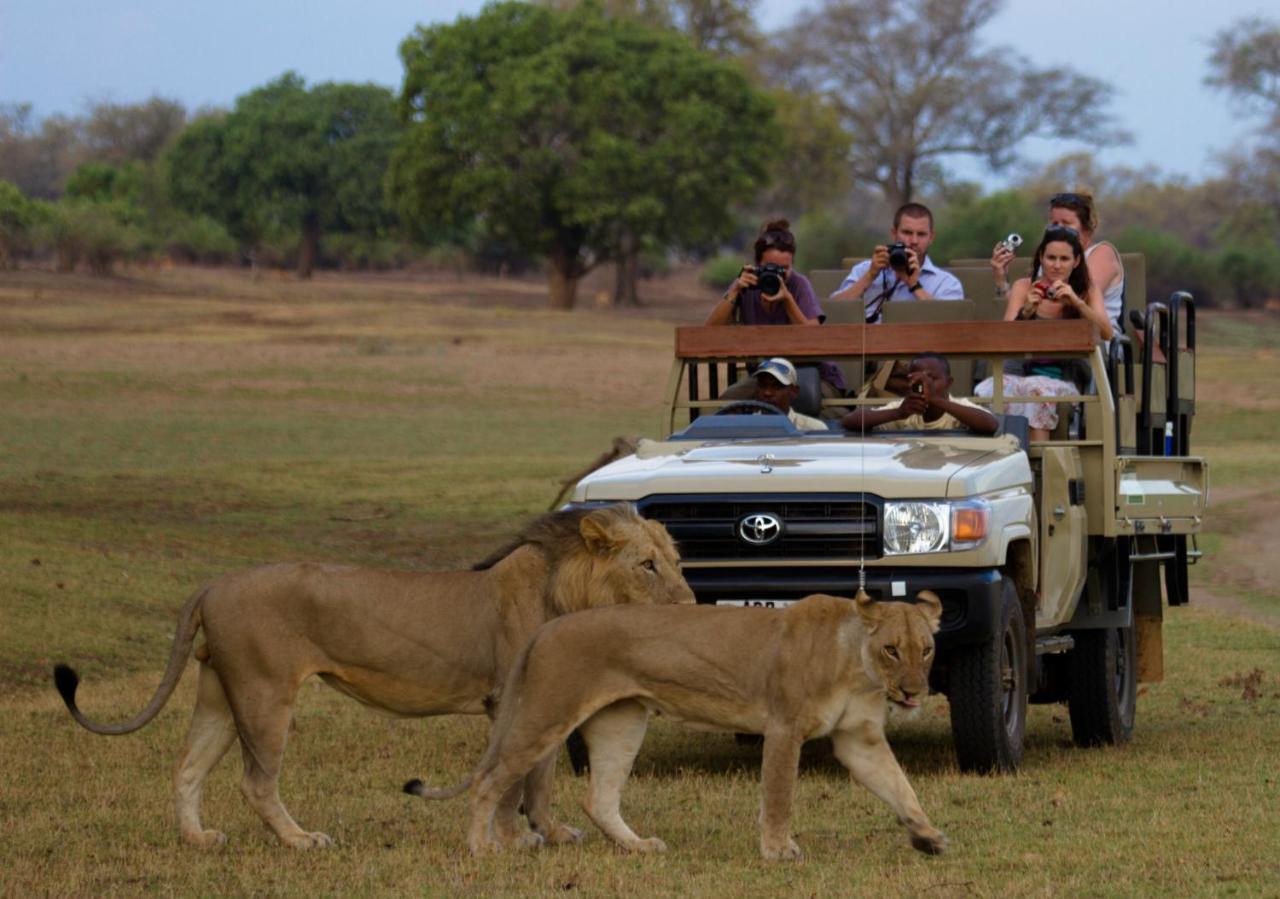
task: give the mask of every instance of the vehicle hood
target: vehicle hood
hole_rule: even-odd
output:
[[[1026,455],[1013,437],[938,437],[738,440],[702,443],[683,441],[643,441],[637,452],[596,471],[578,483],[574,496],[575,501],[636,500],[655,494],[728,493],[866,492],[889,498],[955,498],[973,496],[1031,483],[1031,474]]]

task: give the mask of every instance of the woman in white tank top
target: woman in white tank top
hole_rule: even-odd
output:
[[[1125,282],[1124,269],[1117,249],[1107,241],[1094,242],[1091,237],[1098,227],[1098,218],[1092,195],[1084,192],[1066,192],[1055,194],[1050,200],[1050,226],[1067,226],[1079,232],[1092,284],[1102,292],[1104,304],[1113,323],[1121,329],[1125,326],[1121,320]],[[994,248],[991,262],[997,293],[1005,297],[1008,292],[1008,267],[1015,254],[1001,242]]]

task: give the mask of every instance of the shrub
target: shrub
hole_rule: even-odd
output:
[[[1198,249],[1170,232],[1140,227],[1125,228],[1118,234],[1115,243],[1124,252],[1140,252],[1146,257],[1148,301],[1166,300],[1173,291],[1188,290],[1200,304],[1211,305],[1229,299],[1223,293],[1212,256],[1208,252]]]
[[[451,243],[436,245],[427,250],[425,257],[426,264],[430,269],[444,271],[459,275],[475,269],[475,260],[471,253],[464,247]]]
[[[111,204],[90,202],[82,200],[64,200],[48,206],[48,213],[41,228],[43,242],[52,247],[56,254],[58,271],[73,272],[83,261],[95,275],[110,275],[117,262],[137,257],[146,244],[145,236],[138,227],[125,222]]]
[[[793,226],[797,247],[796,268],[803,273],[816,269],[832,269],[842,267],[842,259],[852,256],[867,256],[874,245],[884,242],[883,232],[879,232],[828,211],[819,211],[803,215]]]
[[[179,216],[170,222],[165,231],[162,244],[165,254],[174,261],[210,265],[226,264],[238,259],[239,246],[222,224],[207,216]]]
[[[1047,211],[1027,191],[1007,190],[980,197],[960,192],[948,200],[940,209],[935,209],[937,238],[928,255],[940,265],[957,258],[989,258],[995,243],[1012,232],[1020,233],[1026,242],[1023,253],[1031,253],[1042,235]]]
[[[1236,303],[1245,308],[1262,307],[1267,299],[1280,293],[1280,254],[1273,247],[1236,247],[1220,252],[1216,263],[1222,280],[1229,288]]]
[[[738,276],[745,259],[739,254],[722,254],[711,259],[704,263],[700,277],[701,282],[716,289],[723,289]]]
[[[11,182],[0,179],[0,270],[16,267],[17,259],[30,251],[33,229],[37,218],[36,209],[30,200]]]
[[[321,262],[326,266],[351,270],[387,270],[403,268],[412,256],[409,248],[401,241],[385,237],[351,233],[326,234],[321,241]]]

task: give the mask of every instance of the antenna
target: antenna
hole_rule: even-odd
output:
[[[866,446],[865,437],[866,433],[865,412],[860,404],[859,409],[863,413],[859,415],[860,429],[860,441],[859,446],[860,468],[859,478],[860,486],[860,497],[863,508],[867,507],[865,485],[865,456]],[[858,573],[858,588],[860,593],[865,591],[866,582],[865,559],[865,534],[859,542],[860,555]],[[863,379],[865,380],[867,371],[866,358],[866,328],[870,326],[866,320],[864,305],[864,318],[860,334],[861,339],[860,362]]]

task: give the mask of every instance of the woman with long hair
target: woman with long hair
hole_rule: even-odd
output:
[[[1080,234],[1075,228],[1051,224],[1046,230],[1033,259],[1031,271],[1040,273],[1038,279],[1024,278],[1014,283],[1009,294],[1004,320],[1052,320],[1083,318],[1091,322],[1100,341],[1111,340],[1114,330],[1100,291],[1092,283]],[[1055,397],[1076,395],[1078,387],[1066,380],[1063,361],[1051,359],[1033,359],[1026,362],[1011,360],[1004,367],[1004,395],[1021,397]],[[1055,402],[1008,403],[1008,413],[1026,416],[1031,439],[1045,441],[1059,421]],[[975,395],[989,397],[993,394],[993,379],[987,378],[975,388]]]
[[[1113,323],[1123,329],[1121,317],[1125,287],[1125,274],[1118,250],[1108,241],[1094,241],[1094,235],[1100,225],[1094,198],[1089,192],[1058,192],[1049,200],[1049,225],[1058,225],[1072,228],[1078,233],[1091,281],[1100,290],[1106,310]],[[1015,253],[1001,242],[994,248],[991,262],[997,295],[1006,296],[1009,289],[1007,279],[1009,266]]]

